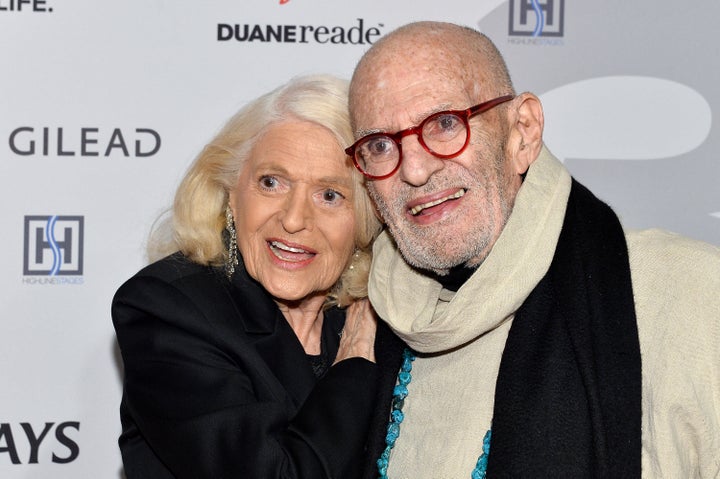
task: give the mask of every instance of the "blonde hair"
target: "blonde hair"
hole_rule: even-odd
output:
[[[207,144],[191,165],[176,192],[171,216],[158,222],[151,233],[148,251],[149,260],[155,260],[178,250],[191,260],[201,264],[217,266],[224,264],[228,254],[223,237],[226,222],[225,211],[228,201],[228,193],[236,184],[243,166],[258,138],[273,124],[290,120],[308,121],[324,127],[334,135],[340,148],[353,142],[347,104],[348,82],[329,75],[314,75],[296,78],[246,105],[230,119],[212,141]],[[362,176],[352,165],[349,158],[347,164],[353,177],[353,194],[356,225],[355,245],[356,251],[349,265],[329,294],[328,304],[348,305],[353,299],[367,297],[367,280],[370,260],[371,244],[381,227],[364,186]]]

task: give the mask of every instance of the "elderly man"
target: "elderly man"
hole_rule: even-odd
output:
[[[367,186],[388,229],[376,242],[370,289],[372,305],[409,348],[376,352],[380,356],[395,356],[398,367],[390,375],[375,429],[379,436],[369,445],[373,463],[365,477],[424,479],[482,477],[710,477],[720,477],[720,249],[658,230],[625,232],[612,210],[576,181],[543,144],[543,111],[539,99],[531,93],[515,94],[504,60],[490,40],[472,29],[444,23],[422,22],[404,26],[378,41],[360,60],[351,82],[350,107],[357,141],[346,150],[367,178]]]

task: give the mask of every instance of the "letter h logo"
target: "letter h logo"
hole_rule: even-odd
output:
[[[564,29],[564,0],[547,0],[543,2],[539,0],[509,0],[509,35],[513,36],[529,36],[538,37],[542,36],[557,37],[562,37]]]
[[[24,262],[23,271],[24,275],[52,276],[61,275],[83,275],[83,250],[84,216],[24,216]]]

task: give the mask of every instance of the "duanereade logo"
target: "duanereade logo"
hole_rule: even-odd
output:
[[[217,41],[221,42],[228,41],[270,43],[301,43],[370,45],[381,36],[384,23],[376,26],[367,26],[363,18],[358,18],[352,26],[300,25],[293,24],[279,25],[270,25],[227,23],[221,23],[217,25]]]

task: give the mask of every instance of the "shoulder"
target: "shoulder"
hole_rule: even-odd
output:
[[[720,248],[713,245],[661,230],[648,230],[628,232],[626,236],[634,296],[637,309],[653,318],[664,316],[671,319],[674,315],[679,322],[685,323],[710,314],[712,318],[720,317]]]
[[[178,290],[186,290],[189,294],[194,291],[199,292],[211,286],[217,286],[224,278],[221,271],[213,267],[193,262],[180,253],[174,253],[143,268],[123,284],[118,290],[116,297],[141,288],[160,289],[172,288]]]
[[[128,322],[127,318],[154,318],[165,324],[189,323],[196,327],[202,326],[232,328],[240,321],[248,331],[267,332],[273,329],[276,317],[279,311],[271,296],[239,266],[230,282],[221,268],[194,263],[180,253],[176,253],[147,266],[125,282],[116,292],[112,302],[112,316],[116,326]]]
[[[193,262],[181,253],[177,252],[148,265],[141,269],[133,278],[154,278],[169,283],[180,281],[187,278],[199,275],[203,276],[215,271],[212,267]]]
[[[640,339],[645,362],[663,364],[671,357],[675,357],[677,365],[688,365],[693,361],[705,362],[718,360],[716,367],[720,366],[720,277],[720,249],[712,245],[660,230],[646,230],[628,234],[628,249],[633,291]]]
[[[720,375],[720,267],[720,249],[712,245],[660,230],[648,230],[628,234],[628,245],[632,282],[639,336],[643,358],[644,369],[652,375],[672,378],[673,390],[685,381],[689,382],[689,390],[705,381],[694,376],[714,371]]]
[[[227,281],[222,272],[216,268],[192,262],[180,253],[176,253],[145,267],[125,282],[115,293],[112,303],[113,315],[115,319],[122,317],[121,311],[142,311],[157,317],[168,317],[172,311],[173,317],[180,317],[179,311],[189,314],[193,311],[197,314],[231,308],[227,290]]]
[[[711,244],[685,237],[681,235],[658,229],[636,231],[627,231],[626,236],[631,271],[634,286],[656,289],[671,289],[691,295],[709,291],[717,292],[720,285],[720,248]]]
[[[682,235],[661,229],[648,229],[644,230],[626,230],[626,238],[629,250],[636,258],[645,259],[651,257],[657,261],[672,259],[684,259],[684,263],[695,261],[708,261],[716,268],[720,262],[720,247],[701,241],[692,239]]]
[[[694,475],[691,471],[716,471],[717,465],[713,460],[720,445],[720,409],[716,400],[720,395],[720,385],[716,380],[720,373],[720,247],[661,230],[646,230],[626,233],[642,360],[643,380],[644,462],[655,475],[676,477]],[[671,461],[661,460],[668,457],[675,458]]]

